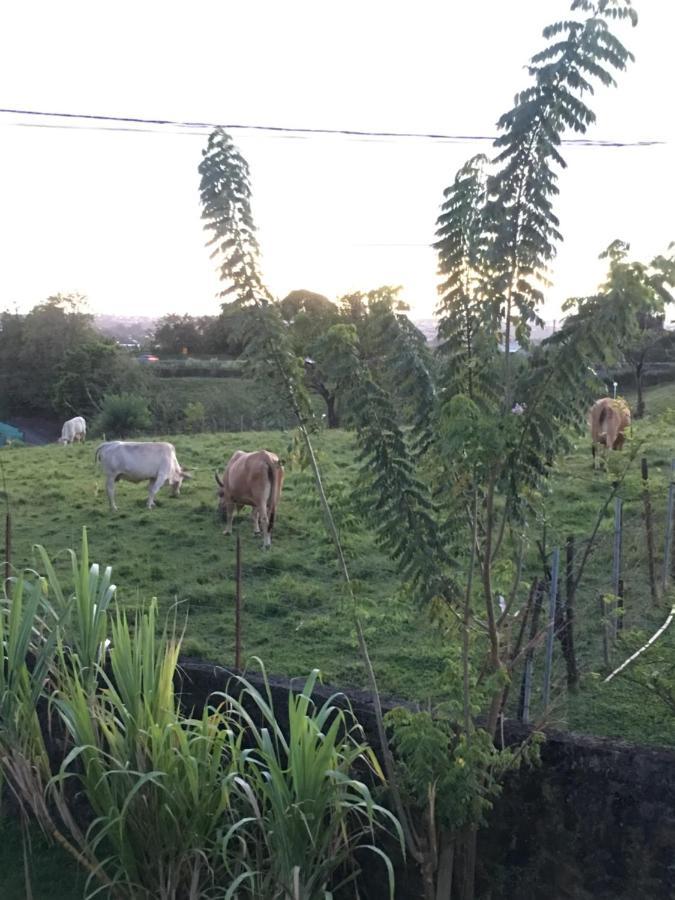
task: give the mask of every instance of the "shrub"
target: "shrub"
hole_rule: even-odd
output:
[[[188,432],[197,433],[204,430],[206,415],[204,406],[201,401],[197,401],[188,403],[185,409],[185,427]]]
[[[128,394],[112,394],[105,397],[99,414],[94,421],[94,430],[109,437],[117,437],[124,438],[148,429],[151,423],[150,413],[146,401],[139,395],[127,393]]]
[[[0,597],[0,773],[25,810],[90,873],[86,895],[161,900],[204,897],[250,899],[282,897],[324,900],[339,879],[348,884],[357,870],[355,851],[369,848],[385,862],[389,877],[389,895],[393,897],[393,871],[388,857],[374,845],[375,832],[387,824],[399,829],[392,816],[373,802],[369,788],[352,774],[367,767],[379,776],[379,768],[351,711],[340,708],[333,697],[317,709],[310,698],[319,672],[313,671],[301,692],[288,694],[288,734],[279,724],[264,671],[262,692],[240,677],[233,692],[215,696],[199,716],[183,714],[174,691],[181,640],[174,628],[157,629],[157,599],[132,619],[115,606],[111,571],[89,563],[85,530],[80,559],[70,550],[74,593],[68,595],[44,549],[37,548],[44,574],[27,573],[11,582],[11,596]],[[82,813],[82,796],[94,815],[85,834],[75,811]],[[46,733],[59,736],[49,755],[45,741]],[[62,754],[58,774],[51,775],[55,752]],[[54,819],[48,799],[55,804],[60,824]]]

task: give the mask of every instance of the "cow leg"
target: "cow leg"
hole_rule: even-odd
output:
[[[165,474],[159,474],[154,480],[150,482],[149,494],[148,498],[147,507],[149,509],[153,508],[155,504],[154,500],[157,494],[165,482],[166,478]]]
[[[106,483],[106,490],[108,495],[110,506],[112,511],[117,511],[117,507],[115,503],[115,484],[116,480],[114,475],[110,474],[107,478]]]
[[[597,462],[596,455],[597,451],[596,449],[596,445],[593,441],[592,446],[592,450],[593,468],[594,472],[597,468]]]
[[[260,515],[259,511],[257,507],[253,507],[252,514],[252,518],[254,533],[254,535],[259,535],[261,532],[260,519]]]
[[[231,502],[225,502],[224,505],[224,511],[226,524],[222,534],[228,535],[232,533],[233,522],[235,509],[235,504]]]
[[[259,514],[263,538],[263,549],[269,549],[271,546],[271,538],[270,525],[266,506],[260,507]]]

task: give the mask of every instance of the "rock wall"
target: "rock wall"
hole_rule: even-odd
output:
[[[483,900],[673,900],[675,896],[675,752],[575,734],[549,732],[541,754],[541,766],[511,774],[493,810],[489,828],[482,831],[479,844],[479,890]],[[182,660],[181,697],[186,707],[200,708],[211,693],[224,690],[233,673],[209,662]],[[374,749],[379,746],[372,703],[367,692],[349,692],[349,700]],[[420,897],[416,873],[398,861],[397,898],[404,900]],[[287,713],[288,679],[273,678],[270,685],[275,710],[282,723]],[[505,738],[509,743],[523,738],[527,731],[514,723],[505,729]],[[314,694],[319,702],[336,693],[333,686],[318,686]],[[365,884],[364,899],[385,896],[375,884]],[[263,682],[253,674],[248,679],[258,687]],[[304,679],[294,679],[294,689],[301,689]],[[387,710],[401,703],[389,700],[384,705]]]

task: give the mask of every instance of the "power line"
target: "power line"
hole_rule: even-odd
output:
[[[236,123],[219,123],[173,120],[169,119],[56,112],[22,109],[0,108],[0,114],[40,118],[46,120],[79,120],[85,123],[111,123],[106,126],[96,125],[72,125],[62,124],[55,127],[88,127],[103,130],[134,131],[148,131],[142,126],[155,126],[163,129],[176,128],[195,133],[208,133],[219,127],[228,130],[243,130],[273,134],[306,137],[318,135],[333,135],[359,138],[420,139],[445,142],[466,143],[494,142],[496,135],[445,134],[441,133],[374,131],[349,129],[294,127],[267,125],[251,125]],[[594,140],[582,138],[563,139],[562,143],[573,146],[621,148],[626,147],[648,147],[665,145],[666,141],[656,140],[628,141]],[[44,126],[41,122],[37,127],[52,127],[45,121]],[[26,123],[8,123],[12,125],[23,125]]]

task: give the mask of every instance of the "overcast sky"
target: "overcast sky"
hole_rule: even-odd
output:
[[[527,81],[523,65],[542,45],[541,28],[568,13],[563,0],[380,0],[232,2],[36,2],[25,0],[0,7],[0,106],[7,108],[240,124],[474,135],[493,135],[495,121]],[[169,312],[216,313],[218,285],[201,228],[197,168],[207,135],[166,129],[151,133],[71,127],[35,127],[39,120],[0,114],[2,158],[0,169],[0,308],[25,310],[54,292],[86,293],[93,311],[154,316]],[[298,287],[336,296],[354,290],[399,283],[417,315],[429,315],[436,303],[435,255],[430,248],[443,191],[466,158],[490,145],[412,139],[358,139],[334,136],[296,137],[237,131],[232,134],[251,166],[254,208],[268,284],[279,297]],[[675,13],[674,0],[638,0],[639,27],[621,27],[621,36],[637,58],[615,89],[600,89],[590,104],[599,117],[588,138],[625,141],[660,140],[664,146],[644,148],[569,147],[557,210],[566,242],[560,247],[544,317],[554,319],[565,296],[591,293],[603,273],[597,256],[614,237],[628,241],[637,257],[650,258],[675,239],[675,110],[672,60]]]

